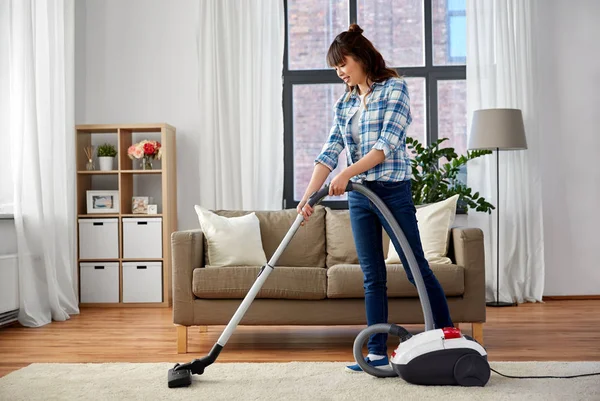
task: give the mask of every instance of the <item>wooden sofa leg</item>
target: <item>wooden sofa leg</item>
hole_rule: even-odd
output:
[[[177,331],[177,353],[180,354],[187,353],[188,326],[176,325]]]
[[[483,336],[483,323],[472,323],[472,331],[473,337],[479,344],[483,346],[484,345]]]
[[[198,328],[198,332],[201,333],[206,333],[208,330],[208,326],[204,325],[203,326],[199,326]]]

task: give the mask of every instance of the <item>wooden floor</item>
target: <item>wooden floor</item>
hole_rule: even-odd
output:
[[[209,327],[207,332],[202,333],[196,328],[190,328],[188,354],[176,354],[176,329],[172,323],[172,309],[110,308],[86,308],[66,322],[54,322],[41,328],[26,328],[16,325],[0,328],[0,377],[35,362],[187,362],[207,354],[222,332],[224,326]],[[487,322],[484,326],[484,340],[490,361],[533,360],[600,361],[600,300],[555,300],[544,303],[522,304],[518,307],[498,308],[487,308]],[[352,360],[352,345],[356,334],[364,327],[352,326],[311,327],[287,326],[265,327],[239,326],[220,355],[218,362],[260,361],[264,362],[307,361],[337,361],[344,362]],[[423,330],[422,326],[406,325],[407,330],[417,332]],[[470,334],[470,324],[460,326],[465,334]],[[398,342],[390,338],[389,347],[394,348]]]

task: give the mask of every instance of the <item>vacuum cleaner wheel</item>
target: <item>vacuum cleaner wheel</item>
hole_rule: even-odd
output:
[[[465,386],[485,386],[489,379],[491,374],[489,363],[485,358],[480,355],[472,353],[464,355],[457,360],[454,367],[454,377],[458,385]]]

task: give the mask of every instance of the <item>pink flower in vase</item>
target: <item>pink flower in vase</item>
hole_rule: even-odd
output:
[[[134,158],[138,159],[142,158],[144,154],[143,149],[142,150],[139,146],[133,145],[128,148],[128,156],[129,154],[130,158]]]

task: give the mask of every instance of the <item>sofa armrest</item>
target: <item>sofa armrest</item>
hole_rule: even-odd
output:
[[[452,229],[452,233],[451,254],[456,264],[464,267],[465,278],[464,299],[467,303],[465,314],[469,316],[476,316],[481,322],[485,322],[486,312],[485,253],[483,231],[478,228],[473,228],[461,227]]]
[[[171,236],[172,258],[173,307],[173,323],[183,325],[190,325],[194,322],[193,303],[195,297],[192,291],[193,272],[195,268],[203,267],[204,262],[203,251],[203,232],[199,229],[180,231],[173,232]]]

